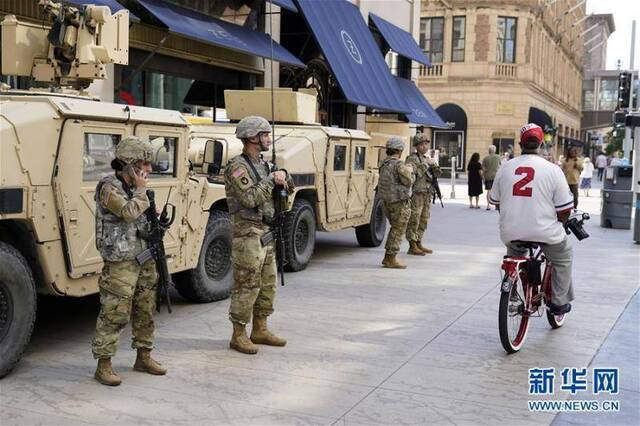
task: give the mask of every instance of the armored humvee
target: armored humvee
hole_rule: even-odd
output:
[[[296,188],[291,200],[292,207],[285,217],[284,237],[285,241],[285,270],[296,271],[304,269],[311,259],[314,249],[316,231],[335,231],[353,227],[359,244],[366,247],[378,246],[384,238],[386,223],[381,200],[375,196],[378,177],[379,146],[375,146],[367,134],[357,130],[321,126],[316,123],[316,97],[308,93],[283,88],[271,90],[259,88],[253,91],[225,90],[225,103],[228,119],[237,120],[248,115],[258,115],[273,118],[276,123],[273,137],[276,157],[275,163],[281,169],[285,169],[293,178]],[[207,170],[213,182],[223,183],[223,172],[226,162],[242,151],[242,143],[234,136],[235,124],[192,124],[190,128],[192,157],[195,167],[200,167],[204,160],[206,145],[211,156],[206,163],[216,165],[214,170]],[[271,115],[271,100],[274,96],[275,111]],[[266,160],[273,160],[271,151],[265,154]],[[198,118],[191,123],[203,123]]]
[[[45,0],[39,2],[54,22],[51,28],[19,22],[9,14],[2,23],[2,74],[7,75],[25,75],[52,85],[51,89],[42,91],[0,91],[0,377],[6,375],[17,362],[30,338],[36,314],[36,293],[78,297],[96,293],[103,261],[95,247],[94,191],[99,178],[112,171],[110,166],[116,144],[125,136],[138,135],[151,140],[156,154],[148,186],[155,190],[158,203],[168,201],[176,207],[176,219],[165,237],[168,265],[179,292],[189,300],[202,303],[228,297],[231,281],[230,253],[231,239],[229,216],[220,207],[224,206],[224,187],[190,171],[188,155],[190,137],[188,123],[178,112],[100,102],[82,93],[91,81],[107,76],[103,65],[110,62],[125,63],[128,55],[128,11],[122,11],[112,15],[108,8],[92,5],[79,9]]]

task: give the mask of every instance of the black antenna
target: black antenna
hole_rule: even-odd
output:
[[[276,164],[275,135],[275,111],[274,88],[274,75],[273,70],[274,54],[273,25],[272,18],[273,14],[272,9],[272,0],[268,0],[269,6],[269,20],[270,42],[270,82],[271,104],[271,122],[273,139],[272,150],[272,161],[274,165]]]

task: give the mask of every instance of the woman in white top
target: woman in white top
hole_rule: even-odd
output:
[[[580,175],[581,181],[580,188],[584,190],[585,197],[589,197],[589,189],[591,189],[591,183],[594,170],[594,166],[588,157],[583,160],[583,169]]]

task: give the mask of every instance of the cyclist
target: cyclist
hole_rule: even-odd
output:
[[[573,197],[562,171],[558,166],[547,161],[539,155],[539,150],[544,138],[544,133],[541,127],[535,124],[527,124],[520,129],[520,143],[522,155],[507,162],[498,170],[488,200],[500,210],[500,235],[509,256],[523,256],[527,251],[521,246],[514,243],[518,241],[527,241],[540,243],[541,250],[554,266],[552,277],[552,299],[547,305],[550,311],[556,315],[568,313],[571,309],[570,301],[574,298],[572,284],[572,250],[562,223],[568,218],[574,206]]]

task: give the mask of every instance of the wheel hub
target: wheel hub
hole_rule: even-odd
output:
[[[301,220],[296,228],[295,237],[295,249],[298,254],[304,252],[308,244],[310,231],[309,229],[309,225],[305,220]]]
[[[2,341],[8,332],[10,328],[13,318],[13,301],[11,296],[5,283],[0,280],[0,341]]]
[[[220,239],[216,239],[211,242],[207,248],[205,256],[205,270],[209,278],[213,280],[219,280],[225,276],[229,268],[231,263],[230,259],[231,255],[231,250],[224,240]]]

